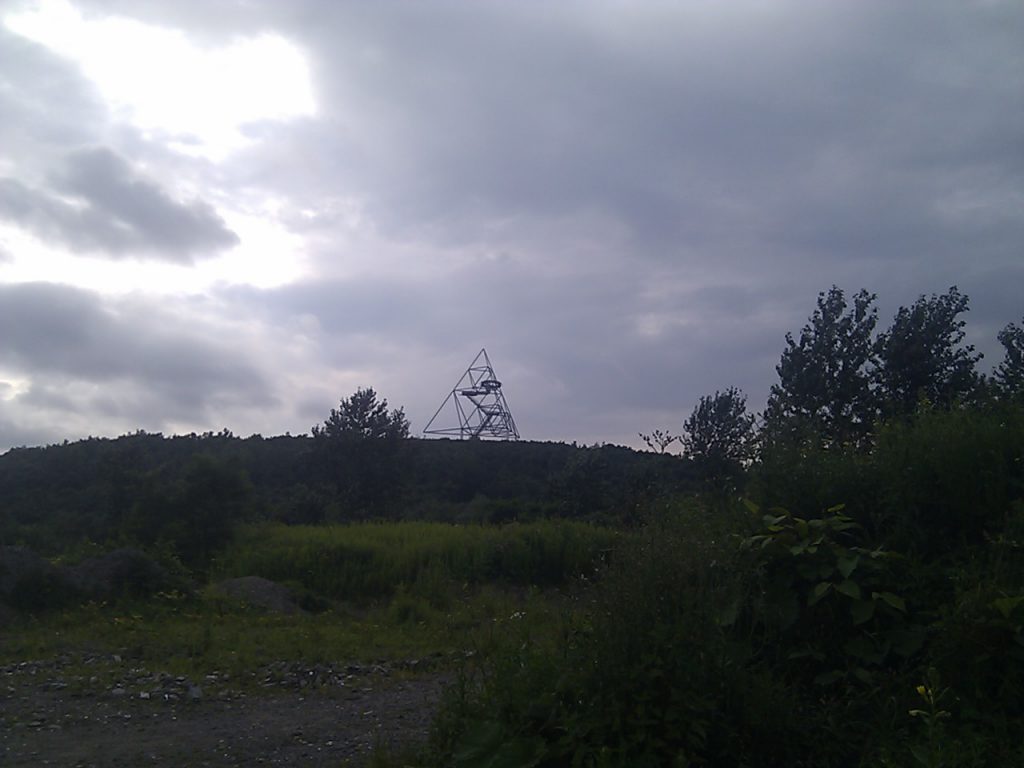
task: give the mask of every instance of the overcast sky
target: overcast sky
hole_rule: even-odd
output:
[[[308,432],[341,398],[366,385],[406,411],[417,434],[481,348],[486,346],[520,430],[527,439],[638,444],[637,432],[678,427],[702,395],[734,385],[745,390],[753,410],[762,409],[788,331],[798,331],[829,286],[877,291],[883,328],[900,305],[957,284],[971,299],[967,330],[989,369],[1002,358],[995,333],[1024,314],[1024,6],[1017,0],[635,2],[339,2],[324,0],[104,0],[4,1],[0,6],[0,449],[139,430],[169,433],[229,429],[240,435]]]

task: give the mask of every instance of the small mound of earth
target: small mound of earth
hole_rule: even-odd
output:
[[[289,614],[306,613],[297,603],[294,593],[286,586],[259,576],[245,576],[220,582],[212,586],[211,590],[216,594],[276,613]]]

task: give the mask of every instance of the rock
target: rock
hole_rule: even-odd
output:
[[[298,605],[291,590],[283,585],[258,576],[246,576],[238,578],[226,580],[212,586],[211,590],[215,593],[251,606],[275,613],[291,614],[306,613]]]

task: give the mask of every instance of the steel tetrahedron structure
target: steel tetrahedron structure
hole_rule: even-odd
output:
[[[424,428],[424,434],[457,437],[463,439],[487,439],[514,440],[520,437],[502,390],[502,383],[498,380],[485,348],[481,350]],[[455,418],[445,424],[445,418],[450,417],[453,410]]]

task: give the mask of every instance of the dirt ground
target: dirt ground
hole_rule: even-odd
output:
[[[418,664],[339,664],[310,666],[281,662],[247,673],[243,682],[225,673],[214,673],[199,681],[176,677],[111,657],[62,656],[55,659],[31,661],[0,667],[0,766],[251,766],[357,766],[364,763],[376,745],[384,744],[393,749],[423,743],[449,673]]]

